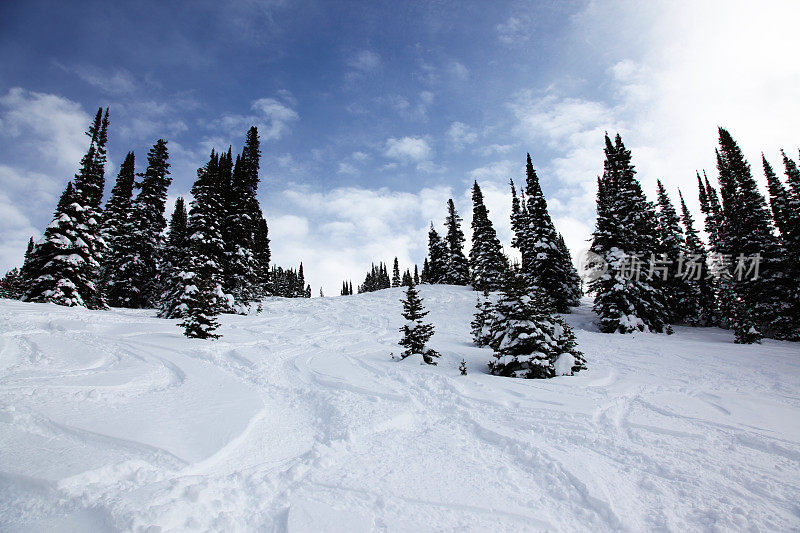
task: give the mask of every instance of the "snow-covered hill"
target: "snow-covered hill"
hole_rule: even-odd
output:
[[[150,311],[116,310],[101,312],[0,300],[0,530],[272,530],[276,531],[581,530],[787,530],[800,528],[800,345],[766,340],[762,346],[734,345],[729,331],[677,328],[675,336],[597,334],[588,305],[569,316],[590,369],[576,376],[534,382],[487,375],[490,352],[470,345],[469,325],[477,293],[459,287],[423,286],[421,291],[437,331],[430,345],[444,354],[437,367],[389,358],[399,351],[400,289],[347,297],[266,301],[260,316],[223,316],[220,341],[187,340],[173,321],[157,320]],[[462,377],[456,367],[463,356],[470,374]]]

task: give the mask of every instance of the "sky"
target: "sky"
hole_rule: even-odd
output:
[[[477,179],[500,238],[510,255],[510,180],[523,181],[526,152],[531,154],[556,225],[574,254],[586,248],[593,227],[597,175],[602,173],[604,132],[622,134],[646,192],[655,199],[655,179],[661,179],[676,202],[679,187],[699,220],[695,171],[705,169],[714,181],[717,126],[726,127],[738,141],[762,186],[761,152],[779,169],[781,147],[796,158],[800,141],[799,1],[560,1],[368,1],[270,0],[166,2],[0,1],[0,258],[0,273],[20,265],[29,236],[39,239],[68,180],[72,178],[88,145],[84,132],[98,106],[110,106],[108,195],[124,155],[132,149],[143,172],[148,150],[159,137],[168,140],[172,175],[168,212],[179,195],[190,200],[189,189],[212,148],[240,150],[248,127],[258,126],[262,143],[259,198],[269,226],[273,260],[284,267],[303,265],[314,294],[337,295],[345,278],[359,284],[372,262],[391,262],[396,255],[403,269],[425,259],[429,223],[443,228],[447,198],[453,198],[469,238],[470,186]]]

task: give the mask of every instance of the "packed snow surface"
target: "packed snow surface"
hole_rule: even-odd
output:
[[[729,331],[677,327],[675,335],[613,335],[597,333],[588,303],[569,316],[587,360],[588,371],[545,381],[502,378],[486,374],[490,351],[470,345],[469,327],[477,294],[460,287],[423,286],[421,292],[437,330],[430,345],[443,354],[438,366],[421,365],[419,360],[391,360],[390,352],[398,353],[401,289],[338,298],[265,300],[261,315],[221,317],[220,341],[187,340],[173,320],[158,320],[150,310],[98,311],[0,300],[0,531],[206,530],[329,531],[489,531],[798,530],[800,522],[800,345],[769,340],[760,345],[734,345]],[[469,375],[459,375],[460,359],[466,359]]]

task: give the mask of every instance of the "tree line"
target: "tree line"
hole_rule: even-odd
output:
[[[268,226],[256,197],[259,180],[260,144],[256,126],[248,130],[242,152],[234,157],[230,147],[226,153],[211,152],[208,162],[199,170],[191,191],[192,201],[188,210],[184,198],[178,198],[167,229],[165,214],[167,191],[171,181],[167,141],[160,138],[148,152],[146,170],[136,174],[134,152],[127,153],[105,206],[101,207],[105,183],[109,112],[100,108],[88,130],[89,146],[73,179],[69,181],[38,244],[30,240],[23,265],[7,273],[0,282],[0,295],[25,301],[103,309],[109,306],[158,309],[160,318],[180,318],[187,337],[213,338],[219,313],[243,313],[264,296],[310,297],[311,289],[305,283],[302,262],[297,270],[270,265]]]

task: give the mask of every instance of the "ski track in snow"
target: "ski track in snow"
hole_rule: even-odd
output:
[[[173,321],[155,319],[153,311],[116,309],[106,312],[0,300],[0,531],[156,531],[195,530],[326,531],[509,531],[798,530],[800,524],[800,348],[797,344],[769,341],[759,346],[734,345],[729,331],[677,327],[675,335],[607,335],[596,332],[588,301],[569,316],[590,370],[545,381],[501,378],[486,374],[490,351],[471,346],[469,328],[477,294],[462,287],[421,286],[436,332],[430,345],[443,354],[437,367],[390,359],[389,352],[398,353],[401,289],[326,299],[267,299],[259,316],[223,316],[220,341],[187,340]],[[462,377],[456,368],[463,356],[470,374]]]

